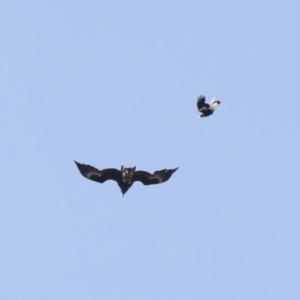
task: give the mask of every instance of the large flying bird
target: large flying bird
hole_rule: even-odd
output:
[[[146,185],[162,183],[170,179],[171,175],[179,168],[171,169],[165,169],[156,171],[152,174],[148,172],[144,171],[136,171],[136,167],[130,168],[126,168],[122,165],[120,170],[112,168],[107,169],[99,170],[92,166],[84,164],[79,163],[74,160],[81,174],[88,179],[95,181],[99,183],[103,183],[107,180],[112,180],[116,181],[121,190],[121,196],[123,197],[124,195],[133,184],[135,181],[139,181]]]
[[[201,95],[198,98],[197,103],[197,107],[199,112],[202,113],[198,118],[210,116],[212,114],[213,114],[216,108],[221,102],[217,100],[217,94],[216,94],[211,101],[210,104],[206,103],[205,102],[205,96]]]

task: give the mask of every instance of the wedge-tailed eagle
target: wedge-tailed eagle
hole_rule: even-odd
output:
[[[120,170],[113,168],[99,170],[92,166],[84,164],[79,163],[75,161],[76,164],[81,174],[88,179],[95,181],[99,183],[103,183],[108,180],[112,180],[116,181],[121,191],[122,198],[135,181],[139,181],[146,185],[162,183],[170,179],[171,175],[179,168],[171,169],[165,169],[156,171],[152,174],[148,172],[144,171],[136,170],[136,167],[130,168],[126,168],[122,165]]]

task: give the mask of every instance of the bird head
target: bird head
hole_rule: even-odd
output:
[[[217,107],[221,102],[218,100],[214,101],[211,105],[211,106],[213,109]]]
[[[130,168],[126,168],[122,165],[121,167],[122,181],[127,183],[130,184],[131,184],[134,172],[135,172],[136,167]]]

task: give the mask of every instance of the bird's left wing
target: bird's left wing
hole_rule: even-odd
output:
[[[211,105],[216,101],[217,101],[217,93],[216,93],[210,102],[210,106]]]
[[[74,161],[76,164],[81,174],[88,179],[101,183],[103,183],[107,180],[113,180],[117,182],[120,180],[121,176],[121,171],[113,168],[103,169],[104,170],[99,170],[92,166],[84,164],[79,163],[75,161]]]
[[[156,171],[152,174],[149,173],[145,171],[136,171],[134,174],[133,181],[140,181],[145,185],[155,184],[162,183],[168,180],[169,180],[172,175],[178,168],[174,168],[176,169],[165,169],[157,171]]]

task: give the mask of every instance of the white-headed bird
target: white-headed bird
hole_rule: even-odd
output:
[[[213,114],[216,108],[221,102],[218,100],[217,99],[217,93],[213,98],[209,104],[207,103],[205,103],[205,96],[201,95],[198,97],[197,101],[197,105],[198,111],[202,114],[197,118],[205,117],[209,116]]]

